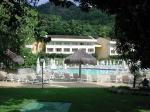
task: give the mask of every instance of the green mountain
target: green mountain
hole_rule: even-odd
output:
[[[80,10],[80,8],[78,7],[73,6],[69,8],[66,8],[58,6],[54,6],[54,5],[50,3],[46,3],[37,7],[37,9],[39,12],[40,16],[44,22],[46,26],[45,30],[50,34],[55,34],[74,35],[89,35],[97,37],[100,36],[106,37],[111,35],[110,34],[112,33],[112,29],[114,25],[114,16],[111,16],[106,13],[96,9],[93,9],[87,13]]]

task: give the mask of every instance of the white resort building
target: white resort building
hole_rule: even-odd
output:
[[[110,56],[118,55],[117,51],[116,50],[116,41],[115,40],[111,40],[110,43]]]
[[[95,52],[95,47],[100,47],[102,46],[97,44],[97,40],[92,37],[78,36],[62,35],[49,35],[50,38],[51,36],[51,40],[48,44],[47,42],[46,49],[46,53],[50,53],[63,54],[71,54],[75,52],[79,49],[84,49],[87,53],[94,54]]]
[[[106,57],[111,56],[118,55],[116,51],[116,41],[112,41],[108,39],[102,38],[100,38],[96,39],[91,36],[82,36],[66,35],[47,35],[48,39],[49,37],[51,41],[46,44],[45,48],[45,52],[49,54],[54,54],[52,53],[59,54],[71,54],[75,52],[79,49],[84,49],[87,53],[92,54],[97,54],[95,55],[99,58],[108,58]],[[27,48],[31,48],[33,51],[33,45],[26,45]],[[37,44],[37,48],[42,45],[42,44],[38,45]]]
[[[116,41],[114,40],[112,40],[104,38],[98,38],[97,40],[97,44],[98,43],[102,46],[100,47],[96,47],[95,49],[95,53],[99,60],[99,58],[107,58],[109,56],[113,56],[118,55],[117,51],[116,50]]]

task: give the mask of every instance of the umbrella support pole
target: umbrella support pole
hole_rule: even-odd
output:
[[[81,81],[81,64],[79,64],[79,78]]]

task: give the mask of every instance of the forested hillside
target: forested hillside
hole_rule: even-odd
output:
[[[53,34],[72,35],[90,35],[95,37],[96,38],[100,36],[105,37],[111,37],[113,29],[114,23],[114,17],[106,14],[105,12],[101,12],[100,10],[92,9],[89,13],[81,11],[80,8],[73,6],[69,8],[57,7],[49,3],[47,3],[37,7],[37,8],[39,12],[41,20],[42,20],[45,25],[45,29],[48,33],[49,34]]]

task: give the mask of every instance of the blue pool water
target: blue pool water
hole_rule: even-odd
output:
[[[112,74],[118,71],[115,69],[103,69],[89,68],[82,68],[81,70],[81,74],[94,75],[108,74]],[[57,69],[53,70],[54,72],[67,73],[71,74],[78,73],[79,73],[79,69],[77,68],[71,68],[67,69]]]

